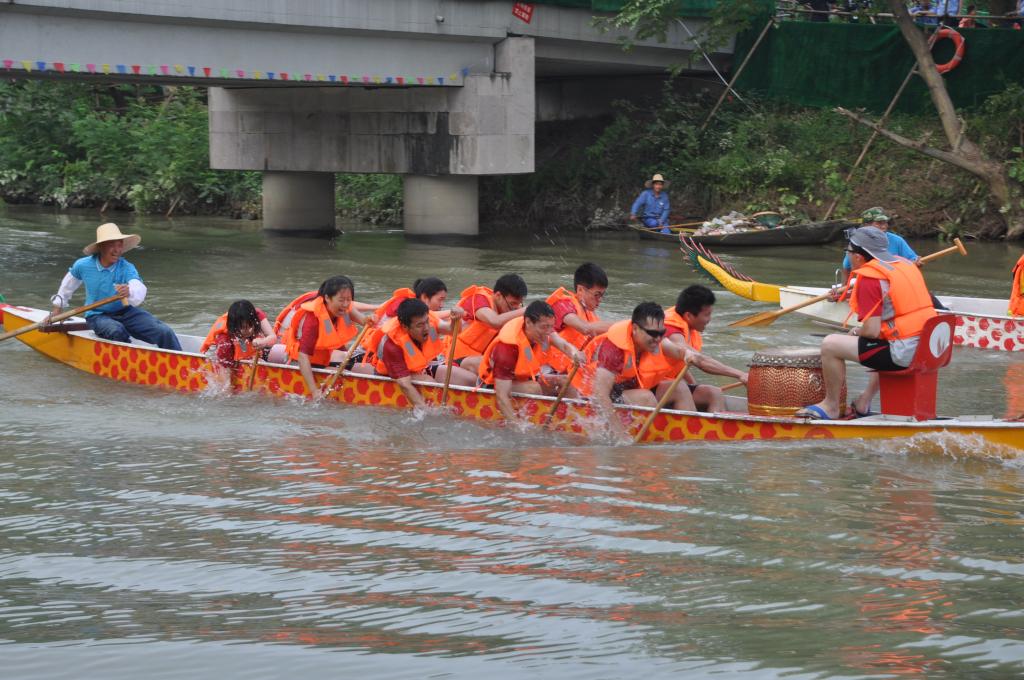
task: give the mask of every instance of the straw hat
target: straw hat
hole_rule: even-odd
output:
[[[138,246],[141,242],[141,236],[134,234],[122,234],[118,226],[113,223],[105,223],[96,228],[96,241],[88,245],[83,249],[83,253],[87,255],[97,253],[99,244],[106,242],[118,240],[124,240],[124,251],[126,252]]]
[[[667,189],[668,184],[665,180],[662,174],[658,173],[659,174],[654,174],[652,178],[648,180],[644,183],[645,188],[650,188],[654,182],[660,182],[664,184]]]

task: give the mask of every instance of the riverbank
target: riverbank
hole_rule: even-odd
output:
[[[795,221],[820,220],[836,199],[835,216],[855,216],[868,206],[881,205],[897,215],[896,228],[909,236],[985,236],[999,232],[1000,217],[974,176],[879,139],[861,168],[845,179],[870,132],[831,111],[749,100],[727,104],[703,134],[699,129],[713,103],[709,93],[680,95],[667,89],[657,107],[643,109],[624,103],[613,118],[537,125],[535,174],[481,178],[481,220],[484,231],[547,233],[584,230],[621,224],[644,179],[657,171],[669,177],[674,214],[705,219],[733,211],[778,210]],[[110,86],[25,81],[0,84],[0,201],[167,215],[218,215],[257,220],[261,210],[259,173],[209,170],[205,91],[201,89]],[[340,217],[387,225],[402,224],[402,184],[399,175],[337,175],[336,206]],[[1024,88],[1015,85],[969,114],[971,130],[989,154],[1024,168],[1018,135],[1024,127]],[[942,137],[936,121],[929,117],[903,115],[892,118],[888,127],[912,139]]]

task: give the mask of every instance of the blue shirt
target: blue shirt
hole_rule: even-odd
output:
[[[637,198],[631,208],[631,214],[639,216],[641,219],[648,218],[652,218],[658,221],[659,226],[667,225],[669,219],[670,205],[668,196],[663,190],[657,198],[651,189],[645,189]]]
[[[915,5],[908,10],[910,15],[915,16],[915,22],[919,25],[938,25],[939,21],[938,16],[932,16],[928,15],[935,13],[935,8],[930,6],[927,10],[917,5]],[[926,11],[928,14],[924,14]]]
[[[888,241],[887,249],[889,253],[895,255],[914,261],[919,257],[909,245],[904,238],[887,230],[885,233]],[[844,258],[842,267],[845,271],[851,269],[851,265],[848,253]]]
[[[101,267],[99,255],[95,254],[77,259],[69,269],[70,274],[84,283],[86,294],[85,304],[89,304],[117,294],[114,284],[126,284],[133,279],[141,280],[137,270],[134,265],[122,258],[108,268]],[[85,313],[87,317],[98,314],[116,312],[124,307],[123,301],[117,300]]]

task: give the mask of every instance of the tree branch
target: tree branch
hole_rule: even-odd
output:
[[[912,149],[927,156],[949,163],[978,175],[984,175],[986,169],[969,159],[955,153],[945,151],[929,146],[923,141],[914,141],[882,127],[876,123],[844,108],[838,106],[835,111],[874,130],[883,136],[904,147]]]

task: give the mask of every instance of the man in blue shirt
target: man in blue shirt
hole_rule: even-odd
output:
[[[655,174],[652,179],[645,183],[645,188],[634,202],[630,212],[630,220],[635,222],[639,218],[645,227],[653,229],[660,229],[660,233],[670,234],[671,231],[668,227],[670,207],[669,198],[663,191],[665,183],[662,174]]]
[[[862,226],[873,226],[884,232],[888,241],[888,252],[914,262],[918,261],[919,257],[916,253],[902,237],[889,231],[889,217],[882,207],[874,207],[866,210],[862,213]],[[844,258],[842,265],[843,273],[843,280],[848,280],[851,270],[849,257],[848,253]]]
[[[145,298],[147,290],[134,266],[122,257],[123,253],[139,245],[142,238],[135,234],[123,235],[116,224],[106,223],[97,228],[96,241],[82,249],[86,256],[75,261],[62,281],[58,293],[50,299],[54,305],[51,315],[56,314],[68,305],[73,294],[84,282],[86,289],[86,305],[116,295],[121,295],[125,298],[86,312],[86,320],[91,330],[100,338],[129,343],[133,337],[161,348],[180,351],[181,346],[174,332],[150,313],[139,308]]]

